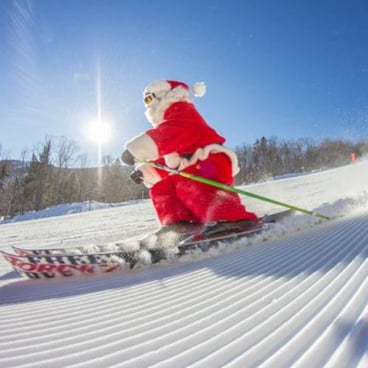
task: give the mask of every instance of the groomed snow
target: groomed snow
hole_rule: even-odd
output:
[[[331,216],[329,221],[302,214],[295,215],[278,224],[272,233],[237,242],[228,247],[186,257],[175,263],[164,262],[153,266],[146,266],[132,272],[51,280],[28,280],[20,278],[1,257],[0,266],[0,367],[7,367],[198,367],[368,367],[368,160],[363,161],[337,169],[249,186],[245,190]],[[157,227],[150,201],[141,201],[111,208],[25,221],[19,221],[0,225],[0,249],[11,251],[11,245],[28,248],[61,247],[107,243],[148,232]],[[260,214],[277,212],[283,208],[244,197],[244,202],[249,209]]]

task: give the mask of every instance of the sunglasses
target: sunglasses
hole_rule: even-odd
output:
[[[156,100],[156,95],[153,93],[147,93],[144,97],[144,104],[147,106],[151,105],[154,100],[155,98]]]

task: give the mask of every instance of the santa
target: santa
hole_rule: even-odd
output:
[[[216,130],[209,125],[199,113],[193,103],[192,96],[199,97],[205,94],[206,88],[204,83],[196,83],[192,89],[186,83],[170,80],[158,80],[148,85],[144,90],[143,97],[146,110],[145,114],[152,127],[126,143],[121,159],[125,164],[137,166],[133,178],[138,182],[143,182],[149,189],[150,196],[160,224],[164,226],[174,225],[179,223],[206,224],[211,222],[236,221],[246,220],[257,221],[257,217],[253,212],[248,212],[237,194],[186,178],[177,174],[171,174],[166,171],[158,169],[149,164],[140,162],[155,162],[166,165],[170,168],[180,170],[229,185],[233,185],[233,177],[239,170],[236,154],[230,149],[224,146],[225,140]]]

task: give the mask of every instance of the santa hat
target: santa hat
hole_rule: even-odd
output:
[[[186,90],[189,95],[190,91],[195,97],[203,97],[206,92],[206,86],[204,82],[196,82],[191,89],[186,83],[180,81],[170,80],[158,80],[160,81],[155,81],[146,87],[144,91],[144,95],[150,93],[154,93],[157,97],[161,97],[165,95],[171,91],[173,91],[178,88]]]
[[[203,96],[206,91],[206,87],[204,83],[195,83],[192,89],[184,82],[169,80],[160,80],[152,83],[146,87],[143,94],[144,100],[148,94],[152,94],[155,98],[153,103],[146,105],[146,109],[145,114],[148,119],[155,127],[163,121],[165,112],[173,103],[182,102],[192,103],[191,93],[197,97]]]

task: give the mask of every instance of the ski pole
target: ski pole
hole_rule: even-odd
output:
[[[231,192],[243,195],[256,199],[263,201],[281,206],[299,212],[317,217],[323,219],[329,220],[330,218],[322,214],[282,202],[269,198],[250,192],[245,191],[229,185],[206,178],[199,176],[186,172],[171,168],[161,164],[142,160],[140,163],[148,164],[156,168],[191,179],[195,181],[199,182]]]

